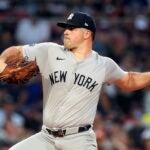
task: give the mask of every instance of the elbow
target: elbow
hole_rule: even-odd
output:
[[[119,88],[121,91],[130,92],[134,91],[131,87],[123,86],[119,86]]]
[[[138,90],[142,89],[142,87],[130,86],[122,86],[120,87],[119,87],[122,91],[129,92],[137,91]]]
[[[122,80],[120,81],[119,79],[116,83],[115,81],[116,86],[122,91],[129,92],[134,91],[133,87],[126,83],[127,82],[122,82]]]
[[[121,91],[127,92],[131,92],[136,90],[137,89],[129,88],[121,88],[120,87]]]

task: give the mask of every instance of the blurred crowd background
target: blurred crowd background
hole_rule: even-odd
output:
[[[93,16],[96,22],[97,31],[93,49],[101,55],[108,56],[115,60],[124,70],[131,71],[146,71],[150,70],[150,0],[68,0],[0,0],[0,53],[9,46],[16,45],[20,45],[36,43],[48,41],[56,42],[62,44],[62,30],[56,26],[57,21],[63,20],[70,12],[77,11],[87,12]],[[117,87],[110,85],[104,85],[98,106],[97,113],[94,124],[94,128],[97,138],[98,146],[99,150],[150,150],[150,87],[142,90],[129,93],[120,91]],[[42,93],[41,80],[40,75],[30,80],[30,82],[24,85],[9,85],[5,83],[0,83],[0,150],[7,150],[10,146],[23,139],[41,130],[42,116]]]

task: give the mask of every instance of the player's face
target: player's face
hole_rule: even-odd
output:
[[[70,50],[76,49],[83,41],[84,39],[84,30],[82,28],[78,28],[68,27],[70,28],[66,28],[64,32],[64,47]]]

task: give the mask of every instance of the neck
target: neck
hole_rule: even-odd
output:
[[[87,46],[86,44],[78,46],[78,47],[71,50],[71,51],[74,55],[76,58],[76,59],[81,60],[86,58],[89,57],[90,53],[91,55],[92,49],[92,44],[91,46],[88,42]]]

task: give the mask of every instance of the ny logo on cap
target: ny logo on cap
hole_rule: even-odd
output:
[[[74,15],[72,12],[67,19],[68,20],[72,20],[72,19]]]
[[[86,26],[90,26],[85,22],[84,25]]]

